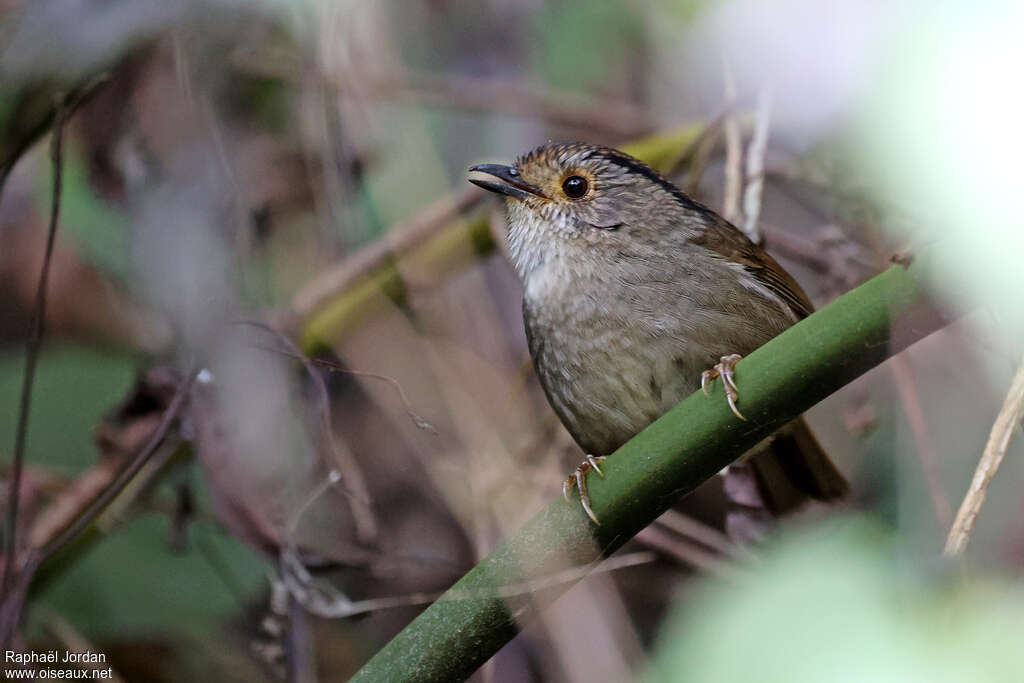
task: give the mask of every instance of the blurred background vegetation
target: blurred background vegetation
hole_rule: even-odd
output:
[[[420,609],[551,498],[581,454],[550,411],[531,372],[519,313],[520,285],[503,255],[501,207],[463,180],[471,163],[504,162],[552,138],[626,146],[671,175],[684,189],[741,223],[754,218],[772,251],[820,306],[888,266],[891,254],[934,242],[943,259],[937,296],[982,298],[989,306],[916,345],[811,410],[811,424],[854,484],[856,499],[840,511],[814,510],[781,524],[781,539],[741,552],[721,536],[722,486],[712,481],[624,549],[644,561],[584,581],[476,675],[489,681],[748,680],[1019,680],[1024,556],[1023,445],[1012,441],[961,565],[942,560],[940,550],[1020,359],[1024,193],[1020,192],[1020,10],[1014,3],[875,3],[511,0],[378,2],[335,0],[0,0],[0,463],[10,472],[29,328],[46,238],[54,176],[48,141],[69,97],[80,102],[66,124],[59,229],[47,293],[46,336],[34,385],[17,524],[22,545],[45,541],[74,518],[149,438],[190,367],[202,368],[183,413],[139,476],[76,541],[43,563],[31,587],[14,649],[82,648],[105,653],[122,681],[345,680]],[[729,194],[762,183],[763,198],[751,205]],[[750,142],[767,133],[765,152]]]

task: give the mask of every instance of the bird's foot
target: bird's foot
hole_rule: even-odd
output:
[[[578,490],[582,507],[590,519],[599,527],[600,523],[591,507],[585,475],[591,470],[595,471],[600,477],[604,476],[598,465],[605,460],[607,456],[593,456],[588,454],[585,461],[578,466],[573,473],[563,483],[562,489],[564,498],[568,501],[570,489],[575,485]]]
[[[738,353],[720,357],[720,362],[710,369],[703,372],[701,376],[701,388],[705,395],[709,396],[707,389],[708,383],[718,377],[722,378],[724,388],[728,403],[732,411],[739,419],[747,420],[736,407],[739,396],[735,382],[734,367],[742,358]]]

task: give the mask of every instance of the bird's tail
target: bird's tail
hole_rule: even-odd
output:
[[[849,485],[843,475],[832,462],[802,417],[787,425],[769,439],[761,443],[736,465],[731,466],[725,477],[724,489],[735,509],[729,513],[728,526],[736,530],[735,536],[744,537],[752,534],[744,526],[763,527],[766,518],[786,515],[812,500],[828,503],[843,499],[849,492]]]

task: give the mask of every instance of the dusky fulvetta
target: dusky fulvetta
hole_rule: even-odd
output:
[[[770,255],[717,213],[695,201],[650,167],[618,150],[582,143],[544,145],[518,158],[513,165],[481,164],[469,169],[490,177],[469,179],[478,186],[507,196],[508,243],[515,268],[524,285],[523,314],[530,353],[548,401],[588,457],[562,485],[565,495],[575,485],[586,513],[598,524],[587,494],[586,477],[605,457],[700,386],[721,376],[730,407],[741,420],[733,368],[738,360],[810,313],[813,307],[799,285]],[[844,495],[848,485],[800,417],[744,457],[753,470],[767,507],[773,512],[785,512],[808,498],[830,501]]]

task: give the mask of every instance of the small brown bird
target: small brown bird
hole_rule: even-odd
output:
[[[576,484],[585,512],[598,524],[587,495],[586,473],[593,468],[600,475],[599,462],[689,394],[721,375],[730,406],[740,419],[733,367],[739,359],[812,312],[812,305],[798,284],[774,259],[721,216],[692,199],[647,165],[617,150],[581,143],[544,145],[518,158],[513,166],[482,164],[469,169],[497,179],[470,179],[475,185],[507,196],[508,241],[514,265],[524,285],[523,313],[530,352],[548,401],[588,458],[564,484],[563,493]],[[746,455],[767,508],[774,513],[785,512],[807,499],[832,500],[846,493],[847,484],[800,418]]]

